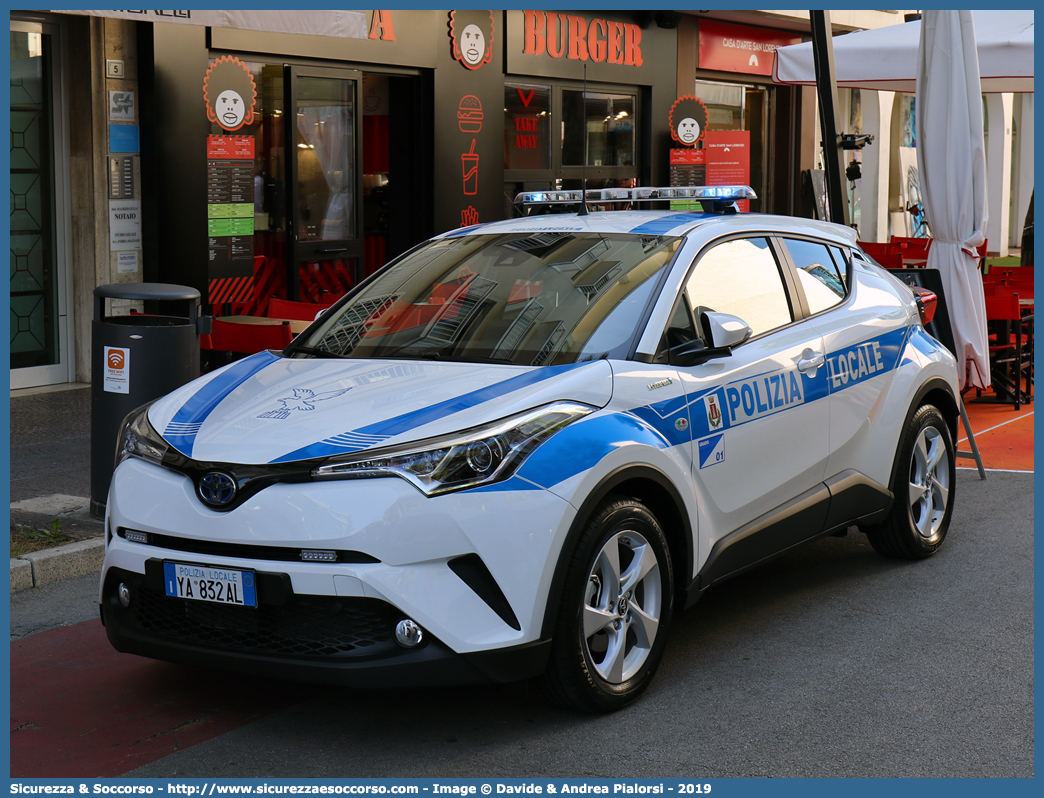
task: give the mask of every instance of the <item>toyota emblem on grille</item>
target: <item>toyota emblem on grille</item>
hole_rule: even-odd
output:
[[[199,481],[198,488],[199,497],[207,504],[216,507],[222,507],[227,505],[235,498],[237,487],[235,479],[227,473],[216,471],[207,472]]]

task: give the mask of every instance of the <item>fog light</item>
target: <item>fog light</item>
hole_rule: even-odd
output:
[[[135,530],[124,530],[124,535],[125,539],[131,542],[146,544],[148,543],[148,537],[147,533]]]
[[[396,626],[395,633],[398,644],[404,647],[411,648],[419,644],[423,638],[423,631],[415,622],[409,619],[402,619]]]
[[[302,549],[300,552],[300,557],[302,561],[324,562],[337,562],[337,552],[330,550],[320,550]]]
[[[118,587],[117,592],[120,603],[125,608],[129,607],[131,600],[131,594],[129,586],[121,582]]]

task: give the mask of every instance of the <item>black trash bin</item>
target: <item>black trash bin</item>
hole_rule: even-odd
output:
[[[187,286],[152,283],[99,285],[94,292],[94,319],[92,327],[91,448],[91,516],[103,519],[114,462],[115,449],[121,422],[132,410],[189,382],[200,375],[199,325],[200,291]],[[150,303],[179,303],[178,311],[187,310],[187,316],[136,314],[125,316],[105,316],[106,299],[144,300]]]

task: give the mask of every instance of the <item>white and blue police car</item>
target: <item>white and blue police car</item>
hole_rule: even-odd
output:
[[[129,415],[122,427],[106,512],[107,544],[100,588],[101,617],[115,649],[176,662],[353,686],[393,686],[501,682],[537,676],[550,695],[581,710],[604,711],[628,705],[648,686],[663,655],[670,619],[714,585],[806,541],[858,527],[885,557],[923,558],[938,550],[947,532],[954,500],[958,392],[955,359],[923,326],[935,306],[868,259],[846,227],[802,219],[736,212],[735,200],[754,196],[749,188],[588,190],[589,202],[687,199],[707,209],[557,213],[456,229],[417,246],[355,288],[281,352],[264,351],[214,371]],[[521,200],[551,206],[580,200],[578,192],[537,192]]]

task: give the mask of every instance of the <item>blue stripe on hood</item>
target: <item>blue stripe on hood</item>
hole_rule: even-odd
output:
[[[476,406],[509,393],[557,376],[590,363],[584,362],[556,366],[540,367],[479,390],[355,430],[330,437],[277,458],[270,462],[277,463],[346,454],[369,447],[364,445],[346,446],[343,441],[339,444],[333,439],[347,435],[368,435],[389,438]]]
[[[187,400],[168,423],[163,435],[166,440],[184,455],[191,456],[195,438],[201,425],[220,402],[249,378],[277,360],[279,358],[267,351],[263,351],[233,364],[225,371],[207,383]]]

